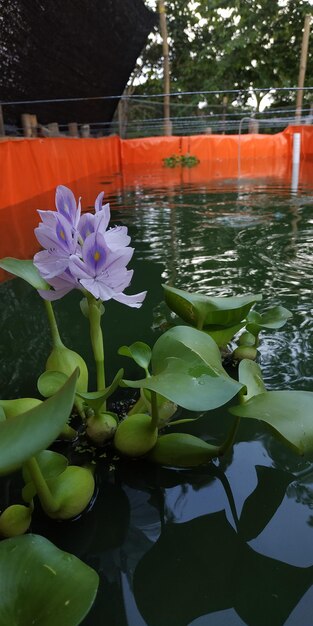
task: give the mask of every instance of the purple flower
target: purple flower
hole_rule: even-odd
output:
[[[95,214],[86,213],[81,216],[80,201],[77,206],[74,196],[70,190],[62,186],[58,186],[56,194],[56,200],[57,212],[49,211],[40,211],[41,222],[35,232],[38,241],[45,249],[34,256],[34,263],[40,273],[51,286],[53,290],[39,291],[43,298],[50,300],[56,300],[75,288],[91,293],[94,297],[103,301],[113,299],[133,307],[140,307],[145,297],[146,291],[135,295],[127,295],[123,293],[130,283],[134,272],[125,268],[132,257],[134,250],[127,245],[131,242],[126,227],[115,227],[107,230],[110,218],[110,209],[109,204],[102,205],[103,192],[98,195],[95,202]]]
[[[49,214],[42,218],[43,220],[35,230],[35,234],[39,242],[45,250],[38,253],[34,256],[34,264],[45,279],[48,280],[63,273],[68,267],[70,256],[77,251],[78,232],[72,228],[66,218],[54,212],[46,212]]]
[[[80,216],[81,211],[80,202],[80,198],[77,205],[73,192],[68,188],[62,185],[59,185],[56,190],[56,195],[55,202],[57,210],[68,222],[72,226],[76,229]]]

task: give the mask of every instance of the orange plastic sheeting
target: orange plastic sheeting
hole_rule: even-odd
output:
[[[65,184],[98,171],[115,171],[120,169],[120,139],[116,136],[106,138],[92,139],[50,138],[41,139],[5,140],[0,142],[0,170],[1,174],[0,199],[0,207],[19,203],[54,188],[59,184]]]
[[[278,158],[290,156],[290,138],[284,132],[273,135],[246,134],[241,136],[235,135],[203,135],[183,137],[157,137],[140,139],[124,140],[121,143],[122,164],[162,163],[164,158],[177,154],[190,154],[197,157],[200,161],[223,160],[237,160],[240,152],[240,158]]]
[[[291,148],[292,153],[292,135],[295,133],[301,133],[301,145],[300,149],[302,158],[313,158],[313,127],[309,125],[308,126],[294,125],[285,129],[284,134],[289,137]]]
[[[241,159],[270,158],[279,158],[289,156],[289,138],[282,133],[273,135],[252,134],[236,135],[212,135],[206,136],[202,135],[182,138],[181,151],[182,155],[188,153],[197,157],[200,161],[207,160],[221,160],[238,159],[239,155]]]
[[[180,154],[181,138],[176,136],[169,137],[156,137],[122,140],[121,143],[121,158],[123,164],[160,163],[162,163],[164,158],[171,156],[175,154]]]

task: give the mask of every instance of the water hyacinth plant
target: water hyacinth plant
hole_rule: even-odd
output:
[[[119,355],[133,359],[144,372],[144,378],[129,381],[121,368],[110,383],[106,384],[104,339],[102,329],[102,320],[107,302],[112,299],[133,308],[141,307],[147,292],[129,295],[124,292],[131,282],[133,271],[126,268],[134,253],[126,226],[109,227],[110,208],[108,203],[103,204],[103,192],[97,196],[93,212],[82,213],[81,202],[76,200],[71,190],[61,185],[56,191],[56,211],[39,211],[41,222],[34,232],[43,249],[35,254],[33,261],[2,259],[0,266],[26,280],[37,289],[45,304],[52,336],[52,351],[46,362],[46,370],[38,379],[38,390],[44,398],[54,397],[78,367],[79,373],[75,387],[73,402],[83,422],[87,437],[98,447],[110,442],[120,454],[131,457],[144,457],[155,463],[179,467],[190,467],[210,462],[215,457],[222,456],[233,443],[240,419],[247,417],[265,421],[275,434],[301,453],[311,448],[309,432],[313,431],[309,418],[313,405],[311,393],[281,391],[278,396],[265,390],[260,369],[255,364],[260,332],[267,329],[280,329],[292,314],[280,306],[260,312],[252,308],[262,301],[261,294],[226,297],[216,297],[164,285],[165,300],[170,310],[176,314],[173,326],[158,338],[152,349],[141,341],[118,348]],[[96,389],[89,390],[88,367],[79,354],[63,345],[51,303],[62,298],[73,289],[82,291],[81,312],[88,318],[91,344],[96,366]],[[235,422],[231,417],[229,431],[219,444],[208,442],[184,432],[184,424],[198,417],[199,412],[207,412],[232,402],[230,413],[236,416]],[[123,419],[109,408],[110,397],[119,386],[134,388],[137,399]],[[235,359],[242,362],[237,380],[224,369],[221,351],[225,351],[235,336],[238,344],[233,353]],[[293,420],[290,410],[295,401],[305,417],[307,442],[303,444],[303,428]],[[14,401],[2,401],[3,419],[10,419]],[[26,402],[41,403],[40,399],[23,399],[15,410],[16,415],[26,410]],[[67,439],[78,434],[65,422],[61,435]],[[32,494],[38,488],[26,486],[25,493]],[[183,415],[185,410],[195,412],[195,418]],[[26,483],[36,484],[28,473]]]
[[[164,285],[164,297],[171,314],[171,325],[151,347],[139,340],[130,345],[116,346],[119,355],[133,360],[143,372],[142,378],[130,381],[121,367],[108,385],[105,369],[105,339],[102,328],[107,303],[111,300],[133,308],[142,307],[147,292],[127,295],[125,291],[130,285],[134,272],[127,267],[134,253],[126,226],[110,226],[110,206],[103,203],[103,192],[97,196],[93,212],[82,213],[81,203],[67,187],[59,186],[56,191],[56,211],[39,211],[41,221],[34,233],[42,248],[31,260],[1,259],[0,267],[25,280],[37,291],[43,300],[51,333],[52,348],[37,384],[40,398],[0,399],[0,476],[20,469],[23,485],[21,495],[23,504],[14,502],[0,512],[0,531],[4,564],[11,549],[18,550],[21,560],[29,559],[35,564],[48,553],[57,566],[62,555],[33,535],[23,543],[18,536],[30,530],[34,511],[39,503],[44,513],[53,520],[69,520],[81,515],[91,504],[95,496],[95,467],[69,464],[66,456],[49,448],[55,439],[87,441],[127,458],[142,458],[151,463],[178,468],[190,468],[211,463],[213,459],[225,455],[234,443],[240,420],[249,419],[263,421],[275,436],[299,454],[311,453],[313,449],[313,393],[301,391],[266,391],[257,359],[260,333],[269,330],[280,330],[292,314],[279,305],[261,312],[255,309],[262,301],[261,294],[226,297],[217,297]],[[69,349],[63,342],[54,313],[53,302],[61,299],[75,288],[83,294],[78,313],[88,318],[91,344],[96,368],[96,389],[90,389],[89,367],[78,352]],[[183,430],[203,413],[208,418],[211,410],[227,405],[229,428],[220,442],[204,440]],[[69,626],[77,625],[92,603],[97,587],[97,575],[81,564],[82,601],[79,611],[67,612],[68,622],[59,612],[54,619],[49,612],[44,625],[51,626],[61,621]],[[134,390],[134,403],[123,418],[111,410],[110,399],[120,386]],[[223,356],[227,350],[237,366],[237,377],[227,371]],[[20,585],[20,569],[15,561],[12,566],[12,578]],[[80,419],[77,430],[69,423],[74,408]],[[13,597],[7,613],[16,610]],[[0,567],[0,581],[5,586],[5,576]],[[55,585],[67,585],[62,576]],[[68,594],[74,593],[73,585],[69,585]],[[41,586],[32,570],[36,585]]]

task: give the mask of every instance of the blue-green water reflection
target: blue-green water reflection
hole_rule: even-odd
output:
[[[98,461],[98,496],[92,509],[78,521],[56,524],[37,515],[31,530],[46,535],[60,547],[76,554],[96,568],[101,577],[101,588],[95,605],[83,626],[237,626],[245,624],[252,626],[311,626],[313,567],[313,466],[310,460],[299,458],[271,439],[264,427],[250,422],[240,427],[233,453],[212,467],[183,472],[152,467],[143,462]],[[283,305],[292,311],[293,319],[279,332],[262,334],[259,360],[268,389],[313,389],[312,289],[313,269],[313,186],[302,184],[296,194],[280,178],[227,180],[195,184],[185,183],[154,187],[152,174],[149,186],[139,175],[133,184],[108,195],[112,211],[112,222],[128,226],[135,247],[133,293],[148,288],[148,297],[142,309],[136,311],[108,302],[104,326],[107,366],[111,377],[118,367],[125,366],[129,378],[137,373],[117,353],[118,346],[140,339],[151,344],[171,318],[162,301],[161,282],[168,282],[180,288],[191,288],[213,295],[230,295],[263,292],[265,306]],[[17,280],[1,285],[1,396],[35,395],[35,380],[42,370],[49,350],[48,328],[40,298],[26,285]],[[74,292],[56,305],[56,312],[65,343],[91,361],[87,323],[78,310],[79,294]],[[224,409],[203,416],[185,431],[220,440],[231,418]],[[94,197],[102,187],[103,177],[92,181]],[[15,488],[13,480],[2,499],[3,503]]]

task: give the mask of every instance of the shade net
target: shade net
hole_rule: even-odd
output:
[[[122,93],[139,55],[145,44],[148,35],[156,22],[156,14],[147,9],[142,0],[0,0],[0,98],[2,102],[26,100],[85,98],[100,96],[117,96]],[[88,123],[110,123],[119,99],[91,100],[78,102],[46,104],[3,105],[5,123],[20,125],[20,115],[25,112],[36,115],[41,124],[56,122],[63,125],[69,122]]]

